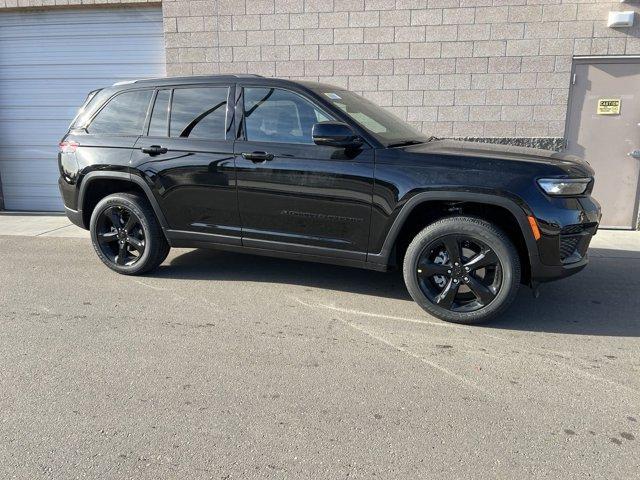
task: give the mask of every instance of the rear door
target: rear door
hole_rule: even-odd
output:
[[[161,89],[157,91],[148,126],[148,134],[138,140],[131,164],[137,166],[150,184],[163,211],[170,229],[169,235],[175,238],[194,238],[194,231],[205,241],[240,245],[240,228],[237,201],[234,165],[233,142],[230,132],[231,118],[228,111],[232,90],[229,85],[192,85]]]
[[[243,231],[243,245],[247,246],[360,260],[364,260],[367,248],[372,201],[374,158],[373,151],[368,145],[357,151],[347,152],[342,148],[314,145],[311,133],[314,123],[333,119],[331,114],[320,107],[302,93],[285,89],[260,86],[245,86],[237,105],[238,110],[243,108],[240,138],[235,145],[239,208]]]

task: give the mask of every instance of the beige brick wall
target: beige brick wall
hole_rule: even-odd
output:
[[[640,54],[640,27],[613,29],[605,27],[609,10],[633,9],[640,12],[639,4],[585,0],[176,0],[163,0],[168,74],[249,73],[324,81],[360,92],[426,131],[440,136],[529,137],[563,135],[572,55]]]
[[[563,136],[572,55],[640,55],[640,14],[636,13],[636,26],[629,29],[612,29],[605,27],[609,10],[640,10],[640,4],[590,0],[163,0],[167,74],[246,73],[323,81],[358,91],[429,133],[441,136],[508,137]],[[0,0],[0,9],[85,5],[160,3],[156,0]]]

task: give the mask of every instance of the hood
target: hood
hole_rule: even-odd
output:
[[[547,164],[566,169],[568,173],[583,176],[590,176],[594,173],[589,164],[577,156],[548,150],[499,144],[452,140],[435,140],[427,143],[402,147],[407,153],[416,154],[446,155],[506,160]]]

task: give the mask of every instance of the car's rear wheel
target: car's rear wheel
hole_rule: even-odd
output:
[[[100,259],[110,268],[119,273],[130,275],[135,275],[148,272],[158,267],[169,253],[170,248],[154,213],[146,199],[136,194],[126,193],[116,193],[106,197],[99,202],[92,213],[90,224],[90,230],[93,246]]]
[[[416,235],[406,251],[403,268],[405,282],[411,296],[425,311],[445,321],[468,324],[482,323],[503,312],[514,300],[520,281],[520,263],[518,253],[506,234],[493,224],[475,217],[458,216],[442,219],[430,225]]]

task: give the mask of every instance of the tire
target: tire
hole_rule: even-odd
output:
[[[97,204],[92,213],[90,223],[90,230],[93,247],[101,261],[111,269],[119,273],[127,275],[140,275],[156,269],[167,257],[170,247],[152,208],[146,199],[140,195],[131,193],[115,193],[104,198]]]
[[[416,235],[408,247],[403,264],[403,274],[406,286],[413,300],[428,313],[447,322],[466,324],[477,324],[485,322],[503,313],[515,299],[521,278],[521,270],[518,252],[506,234],[496,226],[482,219],[468,216],[456,216],[442,219],[428,226]],[[455,257],[460,259],[455,266]],[[449,251],[454,252],[450,258]]]

